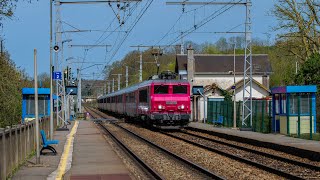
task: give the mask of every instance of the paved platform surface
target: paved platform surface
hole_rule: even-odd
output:
[[[130,179],[129,172],[121,160],[112,149],[98,129],[96,125],[91,121],[80,121],[77,132],[75,136],[73,148],[73,156],[72,160],[71,169],[65,174],[64,179],[126,179]]]
[[[279,134],[264,134],[255,132],[247,131],[241,131],[233,129],[220,127],[216,127],[212,125],[202,123],[198,122],[190,122],[189,126],[191,127],[203,129],[217,132],[236,136],[252,139],[267,142],[298,148],[317,152],[320,152],[320,141],[314,141],[295,138],[294,138]]]
[[[65,137],[71,132],[69,131],[55,131],[54,134],[54,139],[59,140],[59,144],[57,145],[53,145],[53,146],[56,150],[58,154],[54,156],[54,155],[51,154],[45,155],[40,156],[40,160],[41,164],[40,166],[36,166],[32,163],[36,163],[35,156],[31,158],[28,162],[17,171],[12,178],[14,180],[42,180],[47,179],[48,175],[50,174],[57,169],[60,161],[61,156],[63,152],[64,146],[65,143],[67,138]],[[72,124],[67,127],[70,129],[74,126],[74,121]]]

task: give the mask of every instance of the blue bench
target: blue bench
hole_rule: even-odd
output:
[[[219,120],[212,120],[212,122],[214,125],[218,125],[220,126],[224,123],[223,122],[224,117],[223,116],[219,116],[218,119]]]
[[[43,150],[48,149],[46,150],[50,150],[55,156],[57,154],[56,149],[49,145],[56,144],[60,143],[59,142],[58,140],[47,140],[46,135],[44,131],[45,130],[40,130],[40,132],[42,139],[43,145],[41,146],[43,146],[40,152],[41,155],[44,155]]]

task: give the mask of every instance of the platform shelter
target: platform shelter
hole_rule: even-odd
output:
[[[35,117],[35,104],[34,99],[35,99],[34,95],[35,93],[35,89],[33,88],[23,88],[22,91],[22,123],[24,123],[26,121],[33,120]],[[48,88],[38,88],[38,103],[39,117],[49,116],[50,114],[50,89]]]
[[[312,133],[316,133],[316,98],[317,86],[313,85],[307,85],[303,86],[289,86],[275,87],[271,89],[272,97],[272,132],[279,132],[282,134],[296,134],[300,137],[300,134],[310,134],[312,137]]]

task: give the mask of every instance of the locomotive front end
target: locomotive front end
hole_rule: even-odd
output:
[[[167,82],[155,83],[152,87],[151,92],[152,90],[151,97],[151,105],[150,118],[152,122],[155,126],[162,127],[169,127],[173,128],[186,126],[189,122],[191,112],[190,105],[190,86],[188,82],[184,81],[165,81]]]

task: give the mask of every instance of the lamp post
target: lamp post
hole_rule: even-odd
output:
[[[232,111],[234,111],[233,116],[233,128],[236,128],[236,113],[237,115],[236,108],[236,83],[235,72],[235,68],[236,64],[235,66],[236,52],[235,54],[236,50],[236,45],[234,42],[233,46],[234,44],[234,58],[233,67],[234,65],[233,70],[234,81],[233,90],[233,106],[234,110]]]

